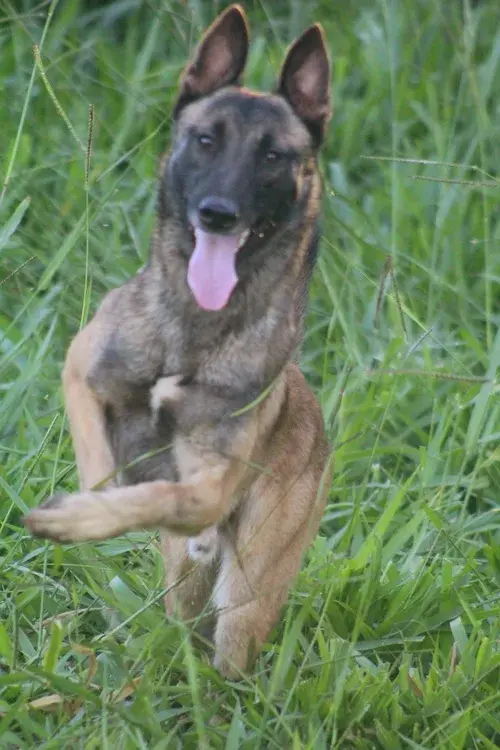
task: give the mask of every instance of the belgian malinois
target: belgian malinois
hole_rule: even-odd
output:
[[[197,618],[209,601],[215,615],[214,662],[225,676],[236,676],[248,667],[276,622],[303,555],[318,529],[329,483],[329,451],[320,407],[295,363],[301,341],[309,281],[317,250],[321,186],[316,159],[330,115],[330,67],[321,27],[313,25],[288,50],[275,94],[262,94],[240,87],[248,49],[248,31],[243,9],[231,5],[208,29],[182,76],[174,113],[172,150],[160,160],[158,216],[148,265],[122,287],[109,292],[92,321],[71,342],[63,371],[63,387],[80,482],[78,494],[58,494],[31,512],[24,521],[33,534],[62,542],[100,540],[138,529],[159,528],[166,565],[167,612],[186,619]]]

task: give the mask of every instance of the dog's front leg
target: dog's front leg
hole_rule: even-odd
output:
[[[106,489],[102,491],[87,491],[71,495],[56,495],[29,513],[24,523],[34,535],[62,542],[78,542],[107,539],[133,530],[163,528],[185,536],[196,536],[205,529],[219,523],[233,508],[233,498],[244,475],[253,446],[253,430],[245,430],[239,442],[242,450],[228,458],[198,449],[185,440],[178,440],[175,451],[182,481],[175,483],[161,480],[134,485]]]
[[[96,394],[89,386],[86,379],[88,364],[92,357],[96,323],[92,320],[75,338],[70,345],[66,358],[62,378],[64,396],[79,478],[80,490],[87,490],[113,476],[116,468],[107,436],[103,406]]]
[[[107,489],[102,491],[87,491],[71,495],[57,494],[31,512],[25,519],[25,524],[34,535],[60,542],[72,542],[95,541],[111,538],[134,530],[160,528],[164,526],[183,535],[197,534],[217,521],[223,508],[216,486],[220,483],[216,473],[210,476],[205,473],[191,485],[178,484],[160,481]]]

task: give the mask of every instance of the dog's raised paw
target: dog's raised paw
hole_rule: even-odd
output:
[[[50,497],[39,506],[31,511],[22,520],[22,522],[32,535],[36,537],[52,539],[56,541],[71,541],[70,525],[64,523],[64,517],[66,514],[64,509],[66,498],[69,497],[67,493],[59,492]]]
[[[33,536],[63,543],[87,541],[102,538],[103,519],[99,515],[98,493],[81,493],[74,495],[63,493],[57,493],[36,508],[29,512],[21,521]]]

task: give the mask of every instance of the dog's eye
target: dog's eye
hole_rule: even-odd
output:
[[[269,151],[266,151],[266,161],[270,162],[270,163],[278,161],[280,157],[280,154],[272,148],[270,148]]]
[[[269,149],[265,154],[265,158],[268,163],[275,163],[279,161],[281,157],[281,154],[277,151],[273,149]]]
[[[212,136],[208,134],[202,133],[197,136],[198,143],[205,149],[207,149],[211,148],[214,142],[214,140]]]

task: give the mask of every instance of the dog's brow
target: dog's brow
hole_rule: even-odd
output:
[[[201,114],[201,119],[207,127],[214,127],[216,117],[220,122],[221,110],[224,114],[223,121],[225,126],[231,129],[232,123],[239,123],[240,132],[251,130],[251,137],[254,142],[259,141],[266,132],[284,149],[302,150],[310,145],[310,137],[304,125],[288,111],[286,105],[277,98],[264,95],[256,96],[249,92],[242,96],[241,92],[230,91],[219,95],[206,102]]]
[[[212,98],[207,104],[206,114],[208,114],[214,111],[220,112],[222,108],[227,111],[241,114],[244,119],[253,118],[259,120],[272,118],[283,123],[289,119],[289,114],[284,103],[279,98],[264,94],[255,93],[250,91],[236,91],[232,90],[222,92]]]

